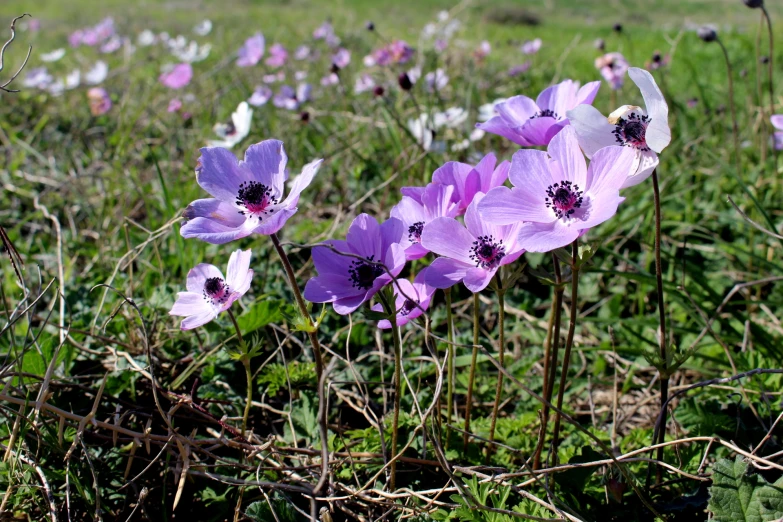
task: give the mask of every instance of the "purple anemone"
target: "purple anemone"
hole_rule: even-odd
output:
[[[264,55],[265,40],[263,35],[260,32],[247,39],[238,52],[238,58],[235,64],[240,67],[248,67],[256,65]]]
[[[421,235],[425,225],[438,217],[454,217],[458,215],[458,205],[454,201],[453,195],[455,191],[455,187],[451,185],[443,185],[435,183],[431,183],[424,188],[418,199],[408,196],[403,196],[400,202],[391,211],[391,217],[399,219],[403,223],[404,231],[400,244],[404,247],[407,260],[415,260],[425,256],[429,251],[421,245]]]
[[[474,166],[458,162],[448,162],[436,170],[433,174],[433,183],[445,185],[452,185],[456,188],[453,196],[459,205],[459,215],[463,214],[473,200],[475,195],[480,192],[485,194],[493,188],[503,185],[507,178],[511,163],[504,161],[496,166],[497,160],[494,153],[489,153]]]
[[[412,283],[406,279],[399,279],[393,284],[394,290],[396,317],[396,325],[400,326],[404,325],[422,315],[428,308],[432,297],[436,289],[425,282],[426,273],[431,268],[425,268],[417,274]],[[391,328],[391,322],[386,319],[378,321],[378,328],[383,329],[387,329]],[[383,312],[383,307],[380,302],[370,308],[374,311]]]

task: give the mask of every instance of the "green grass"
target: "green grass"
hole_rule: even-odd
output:
[[[595,38],[641,67],[656,50],[673,55],[671,65],[655,75],[669,102],[673,141],[661,157],[664,282],[672,351],[684,360],[672,379],[673,391],[703,380],[781,366],[783,292],[772,278],[783,275],[779,241],[749,226],[727,201],[728,195],[755,221],[770,229],[780,222],[783,191],[774,153],[761,161],[761,142],[767,139],[768,98],[757,98],[754,48],[759,15],[736,1],[577,1],[453,3],[439,0],[308,2],[77,2],[9,0],[0,5],[0,21],[28,11],[42,20],[40,33],[19,32],[6,57],[5,72],[16,69],[30,43],[34,48],[28,68],[40,66],[39,54],[61,46],[69,49],[64,60],[46,66],[56,76],[105,58],[111,70],[105,84],[115,106],[105,116],[91,117],[84,86],[57,97],[29,89],[0,95],[0,223],[25,261],[24,286],[18,283],[6,255],[0,260],[3,313],[0,353],[4,356],[0,443],[11,448],[0,470],[6,512],[23,520],[46,520],[49,510],[38,463],[60,520],[216,520],[233,519],[236,505],[251,520],[274,520],[310,506],[301,491],[263,486],[269,501],[253,481],[307,488],[317,483],[316,379],[306,336],[294,329],[293,298],[269,239],[257,235],[222,247],[180,238],[180,213],[189,202],[206,196],[193,176],[200,149],[261,80],[265,66],[241,70],[232,65],[237,47],[256,30],[294,50],[327,17],[353,55],[343,76],[347,94],[318,85],[329,66],[327,59],[304,65],[317,96],[305,105],[311,122],[270,105],[256,108],[250,134],[235,150],[239,155],[249,144],[273,137],[284,140],[293,176],[310,160],[322,156],[326,162],[281,234],[282,241],[303,245],[343,236],[353,217],[364,211],[382,220],[399,198],[399,187],[424,184],[445,160],[469,161],[491,151],[508,160],[518,147],[489,134],[465,151],[422,154],[402,124],[419,113],[416,105],[395,86],[398,69],[384,70],[385,98],[352,94],[353,78],[363,70],[361,59],[384,39],[404,38],[416,46],[424,72],[443,66],[452,82],[438,97],[416,85],[416,102],[423,108],[465,107],[471,114],[463,127],[438,134],[449,146],[467,137],[482,103],[521,93],[534,96],[554,80],[597,80]],[[651,187],[647,182],[628,190],[618,215],[586,236],[597,251],[580,282],[577,333],[564,406],[582,428],[564,422],[559,462],[607,458],[585,429],[621,453],[649,446],[657,410],[657,327]],[[391,434],[391,336],[376,335],[375,316],[359,311],[349,320],[327,308],[317,331],[332,365],[329,376],[329,448],[335,453],[329,494],[343,499],[328,505],[334,520],[353,520],[342,508],[375,520],[387,511],[382,452]],[[253,290],[234,309],[249,341],[262,353],[252,361],[256,387],[249,425],[263,449],[252,455],[217,440],[204,445],[210,451],[166,443],[170,423],[182,437],[236,439],[246,393],[243,367],[230,357],[239,348],[226,315],[196,331],[184,332],[168,313],[189,269],[203,261],[223,267],[236,248],[253,248]],[[688,393],[675,402],[666,440],[713,435],[744,450],[757,446],[780,411],[780,375],[764,374]],[[162,63],[175,60],[161,47],[140,48],[128,58],[67,47],[69,32],[112,14],[121,33],[134,37],[144,28],[192,37],[191,26],[207,17],[214,22],[211,57],[194,65],[194,80],[182,92],[172,93],[156,82]],[[510,374],[535,393],[542,392],[543,351],[553,289],[536,275],[553,270],[550,256],[528,253],[526,274],[506,295],[506,365]],[[653,516],[614,465],[554,474],[557,503],[585,520],[653,520]],[[507,378],[491,466],[523,473],[538,438],[540,401]],[[411,444],[399,469],[398,486],[422,492],[453,486],[437,461],[430,421],[425,441],[411,391],[403,392],[400,441]],[[436,374],[430,348],[444,361],[447,312],[440,292],[429,312],[435,340],[414,326],[403,330],[403,366],[422,409],[432,403]],[[648,464],[634,461],[625,467],[644,494],[671,520],[706,520],[705,483],[668,473],[662,484],[648,487]],[[471,446],[463,453],[461,434],[453,430],[444,455],[453,465],[482,466],[498,372],[482,352],[474,395]],[[455,287],[456,399],[463,414],[472,336],[471,296],[463,287]],[[740,136],[740,171],[736,173],[725,66],[718,45],[701,42],[685,24],[717,23],[733,63]],[[464,470],[455,479],[486,505],[536,516],[555,516],[518,492],[476,483]],[[395,502],[426,520],[511,520],[466,507],[453,488],[437,499],[446,504],[440,514],[412,495]],[[714,443],[702,468],[705,441],[668,446],[665,462],[706,479],[716,459],[733,455],[731,448]],[[464,24],[448,52],[439,56],[418,39],[421,27],[447,8]],[[487,289],[480,312],[482,346],[496,357],[498,330],[496,297]],[[146,452],[145,441],[90,425],[78,436],[79,423],[92,409],[101,390],[94,419],[112,423],[116,412],[124,429],[161,436]],[[505,70],[526,60],[517,46],[537,36],[545,42],[528,73],[509,79]],[[300,285],[314,274],[309,248],[288,247]],[[49,406],[74,414],[61,427],[51,408],[36,414],[33,403],[45,381]],[[165,112],[170,98],[185,95],[190,119]],[[469,55],[482,38],[494,47],[485,64],[476,64]],[[185,452],[191,467],[176,511],[172,510]],[[538,26],[492,22],[522,12],[538,17]],[[629,79],[615,104],[642,102]],[[770,455],[781,450],[780,427],[757,454]],[[605,112],[614,109],[606,84],[593,105]],[[524,485],[525,492],[548,501],[541,482]],[[761,280],[737,292],[723,303],[736,284]],[[406,277],[429,263],[421,260],[402,273]],[[780,5],[769,6],[774,21],[783,15]],[[375,22],[377,35],[363,29],[366,19]],[[60,316],[57,291],[62,291],[66,313]],[[348,495],[366,485],[371,490],[363,497]],[[61,347],[59,324],[69,331]],[[568,297],[561,332],[567,331]],[[383,444],[376,424],[385,421]],[[526,477],[508,479],[516,488]]]

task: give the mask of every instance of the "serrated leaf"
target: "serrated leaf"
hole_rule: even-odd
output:
[[[772,522],[783,517],[783,476],[773,484],[769,484],[760,474],[747,474],[748,466],[743,457],[737,456],[734,462],[727,459],[717,461],[713,470],[713,484],[710,490],[710,498],[708,504],[708,509],[714,516],[714,522]]]
[[[245,336],[271,323],[280,321],[283,317],[283,309],[287,304],[279,300],[267,299],[265,300],[256,302],[244,313],[237,318],[237,322],[244,336]]]

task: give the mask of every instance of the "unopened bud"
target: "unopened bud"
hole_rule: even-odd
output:
[[[411,90],[413,85],[407,73],[404,72],[399,75],[398,80],[399,85],[401,89],[407,91]]]
[[[373,92],[376,97],[380,97],[384,95],[385,91],[384,87],[382,86],[376,86],[373,91]]]
[[[745,5],[750,8],[759,8],[763,6],[763,0],[742,0]]]
[[[714,42],[717,38],[717,32],[712,28],[707,26],[703,26],[697,30],[697,34],[699,38],[706,42]]]

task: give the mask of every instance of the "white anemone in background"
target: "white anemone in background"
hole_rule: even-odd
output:
[[[97,85],[101,83],[106,79],[108,72],[108,67],[106,63],[102,61],[98,61],[84,76],[86,83],[92,85]]]
[[[211,32],[212,28],[212,22],[207,19],[197,24],[193,29],[196,34],[200,36],[206,36]]]
[[[433,122],[435,129],[439,129],[443,127],[452,128],[460,127],[467,119],[468,113],[465,109],[458,107],[451,107],[442,112],[437,112],[433,114]]]
[[[499,98],[490,103],[484,104],[479,107],[478,121],[483,122],[487,121],[494,117],[500,115],[496,109],[497,105],[506,101],[506,98]]]
[[[218,123],[213,128],[214,132],[219,136],[220,140],[210,140],[207,146],[214,147],[221,147],[229,149],[244,139],[249,133],[253,110],[249,108],[248,103],[243,101],[238,106],[236,110],[231,117],[231,121],[227,123]]]
[[[199,46],[196,41],[191,41],[186,46],[174,48],[172,50],[172,54],[182,62],[193,63],[202,61],[209,56],[211,49],[211,44],[207,43]]]
[[[145,47],[153,45],[156,40],[156,36],[151,30],[147,29],[140,33],[137,37],[137,41],[138,45]]]
[[[41,61],[46,62],[54,62],[58,61],[63,58],[66,53],[65,48],[60,48],[52,51],[48,53],[44,53],[40,55]]]
[[[65,89],[69,90],[75,88],[79,86],[81,82],[81,75],[80,70],[76,69],[66,76],[65,81]]]
[[[628,70],[628,75],[640,90],[645,103],[645,108],[625,104],[605,118],[594,106],[585,104],[579,105],[566,113],[571,125],[575,129],[578,141],[586,156],[590,159],[600,148],[615,145],[634,148],[636,154],[632,170],[622,188],[628,187],[640,183],[650,176],[659,163],[658,155],[671,142],[671,132],[668,125],[668,107],[664,97],[650,73],[646,70],[634,67]]]

